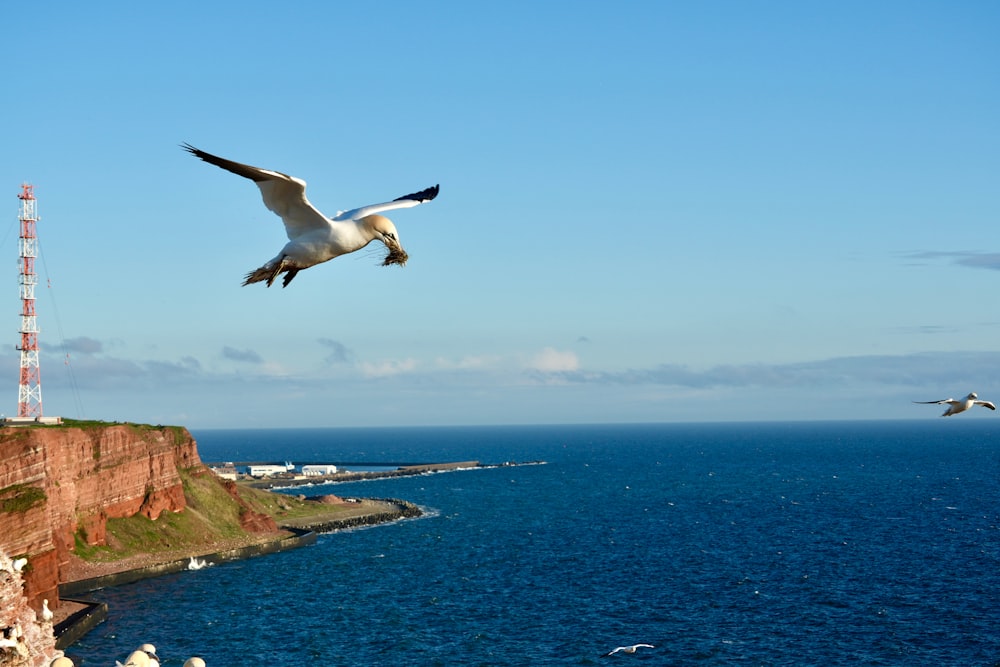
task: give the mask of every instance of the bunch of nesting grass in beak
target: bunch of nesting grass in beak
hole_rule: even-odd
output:
[[[404,265],[408,259],[408,255],[402,248],[397,247],[393,248],[390,248],[388,253],[385,257],[382,264],[384,266],[388,266],[393,264]]]

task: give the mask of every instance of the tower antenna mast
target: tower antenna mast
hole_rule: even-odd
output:
[[[34,266],[34,261],[38,253],[36,226],[37,219],[35,197],[33,193],[33,185],[23,184],[21,193],[17,196],[20,200],[19,274],[20,296],[22,304],[21,322],[20,363],[20,375],[18,405],[18,418],[42,418],[42,402],[38,344],[38,331],[35,310],[35,289],[37,282]]]

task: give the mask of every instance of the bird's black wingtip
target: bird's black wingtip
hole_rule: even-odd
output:
[[[440,188],[439,184],[425,189],[421,191],[396,198],[394,201],[411,200],[421,202],[421,203],[433,200],[438,196]]]

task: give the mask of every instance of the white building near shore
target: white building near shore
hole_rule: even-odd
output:
[[[220,478],[223,479],[235,481],[238,479],[238,474],[234,465],[227,461],[223,466],[210,468],[212,472]]]
[[[302,465],[302,474],[307,477],[331,475],[335,474],[339,471],[336,465],[330,465],[325,464],[321,465]]]
[[[289,471],[289,467],[282,465],[252,465],[248,467],[248,474],[253,477],[266,477],[285,473]]]

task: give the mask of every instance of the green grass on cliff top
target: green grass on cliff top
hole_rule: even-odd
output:
[[[206,469],[179,470],[188,506],[183,512],[162,512],[155,521],[139,514],[126,518],[108,519],[107,524],[107,546],[88,546],[84,535],[77,534],[75,554],[85,560],[112,561],[143,553],[188,549],[216,541],[247,536],[239,522],[240,507]]]
[[[179,470],[187,503],[186,509],[180,512],[162,512],[155,521],[139,515],[107,521],[107,546],[88,546],[83,534],[76,535],[75,554],[86,561],[110,562],[145,553],[157,553],[207,548],[220,541],[243,538],[252,535],[241,527],[240,516],[245,510],[226,490],[218,478],[205,467],[198,466],[187,470]],[[332,514],[344,509],[339,507],[309,502],[290,496],[238,485],[237,489],[242,500],[254,511],[269,515],[280,524],[283,520]]]

